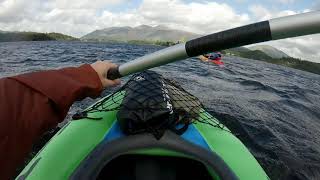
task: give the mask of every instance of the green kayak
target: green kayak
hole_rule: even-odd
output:
[[[120,107],[126,107],[130,101],[125,100],[128,94],[127,85],[109,96],[103,98],[88,108],[74,120],[67,123],[42,149],[30,162],[19,175],[17,179],[37,180],[88,179],[234,179],[257,180],[269,179],[265,172],[254,157],[238,138],[233,135],[230,130],[222,125],[217,119],[212,116],[197,102],[195,98],[180,87],[161,77],[157,76],[164,87],[174,89],[175,93],[168,92],[174,107],[181,107],[181,102],[188,105],[182,108],[188,112],[196,109],[196,114],[181,134],[168,130],[164,131],[158,138],[151,133],[143,132],[129,135],[123,132],[123,125],[117,120],[124,115],[136,116],[129,113],[125,115]],[[191,97],[197,108],[192,107],[185,102],[176,99],[180,97]],[[143,81],[149,77],[137,76],[131,79],[137,82]],[[137,87],[135,92],[142,90],[152,91],[149,84],[148,87]],[[167,92],[163,88],[161,92]],[[146,94],[140,93],[142,97]]]

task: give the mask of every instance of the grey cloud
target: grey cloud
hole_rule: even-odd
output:
[[[320,1],[316,1],[318,2],[315,2],[313,8],[312,6],[312,10],[320,10]]]
[[[26,20],[35,21],[40,20],[44,13],[48,12],[51,8],[48,5],[48,1],[34,0],[30,1],[20,0],[5,0],[0,3],[0,22],[5,23],[19,23]]]
[[[102,9],[106,7],[107,6],[112,6],[127,2],[130,0],[96,0],[92,1],[88,0],[55,0],[55,6],[60,9]]]
[[[13,5],[13,2],[9,0],[4,0],[0,5],[0,22],[4,22],[8,23],[13,22],[17,22],[23,19],[24,17],[24,10],[27,5],[27,3],[23,1],[16,1]]]

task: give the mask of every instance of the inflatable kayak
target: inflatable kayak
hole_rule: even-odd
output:
[[[198,99],[185,91],[177,84],[153,72],[148,71],[134,76],[131,80],[116,92],[100,100],[80,113],[71,121],[64,126],[38,153],[23,170],[17,178],[29,180],[84,179],[197,179],[269,179],[263,169],[247,148],[224,126],[204,109]]]

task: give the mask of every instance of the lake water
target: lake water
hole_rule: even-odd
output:
[[[320,75],[257,61],[234,57],[224,57],[225,67],[221,68],[192,58],[153,69],[166,77],[172,78],[188,91],[198,97],[207,109],[230,129],[250,150],[265,170],[271,179],[320,179]],[[99,59],[109,59],[118,64],[123,63],[163,48],[158,46],[96,43],[74,42],[11,42],[9,43],[0,43],[0,77],[4,77],[34,71],[59,68],[70,66],[77,66],[84,63],[91,63]],[[96,101],[88,98],[80,102],[76,102],[71,108],[65,121],[69,121],[71,115]],[[108,94],[112,90],[107,90],[102,95]],[[124,82],[129,78],[124,78]]]

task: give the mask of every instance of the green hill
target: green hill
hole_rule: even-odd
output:
[[[268,62],[269,63],[276,64],[293,68],[306,71],[317,74],[320,74],[320,63],[316,63],[291,57],[273,58],[269,56],[264,52],[260,50],[251,50],[247,48],[241,47],[240,48],[236,48],[228,49],[221,52],[224,54],[231,55],[250,59]]]
[[[55,33],[53,32],[51,33],[47,33],[47,34],[49,37],[55,39],[53,40],[64,41],[73,41],[78,40],[80,39],[71,36],[59,33]]]
[[[229,49],[222,51],[225,54],[236,56],[237,56],[250,59],[261,60],[267,61],[268,60],[273,58],[269,56],[263,52],[259,50],[252,50],[242,47],[238,47],[240,48],[235,48]]]
[[[46,33],[28,32],[14,32],[0,31],[0,42],[4,42],[21,41],[49,41],[53,40],[62,41],[71,41],[78,40],[78,39],[71,36],[66,35],[59,33]]]

